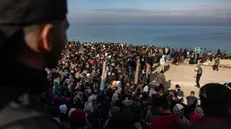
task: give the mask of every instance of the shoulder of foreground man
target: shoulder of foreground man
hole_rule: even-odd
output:
[[[180,129],[230,129],[231,126],[227,124],[223,124],[225,125],[221,124],[216,125],[206,124],[190,124],[192,125],[183,126],[182,125]]]
[[[0,129],[14,129],[12,128],[23,129],[25,128],[30,129],[35,129],[33,128],[40,129],[58,129],[60,128],[58,123],[47,113],[45,108],[42,106],[40,106],[39,101],[37,101],[31,97],[28,97],[27,99],[27,95],[23,96],[22,97],[22,98],[16,100],[18,101],[13,101],[9,102],[5,107],[1,106],[0,117]],[[33,101],[34,104],[30,103],[29,100],[29,99]],[[24,104],[24,103],[28,103],[29,104]]]
[[[4,127],[0,127],[2,129],[60,129],[60,126],[54,122],[53,122],[50,120],[46,118],[40,117],[40,118],[38,117],[36,118],[32,118],[25,120],[21,120],[17,122],[13,123],[12,123],[9,125]]]
[[[10,114],[8,115],[9,116],[1,117],[0,125],[0,129],[35,129],[60,129],[60,127],[58,123],[51,117],[45,114],[37,112],[35,112],[27,114],[23,114],[23,112],[21,112],[19,113],[14,115],[14,116]]]

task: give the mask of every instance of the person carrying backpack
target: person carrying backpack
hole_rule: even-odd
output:
[[[138,129],[142,127],[141,124],[140,118],[141,110],[139,106],[132,100],[131,101],[131,96],[129,96],[125,99],[127,100],[122,101],[121,108],[122,115],[124,116],[124,123],[125,123],[123,128],[126,129]]]

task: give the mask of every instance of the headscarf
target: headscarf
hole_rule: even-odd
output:
[[[173,112],[179,115],[183,116],[184,114],[184,107],[180,104],[176,104],[173,109]]]
[[[196,107],[195,112],[196,113],[201,114],[199,115],[204,116],[204,114],[202,108],[198,107]]]
[[[68,118],[72,112],[76,110],[75,108],[71,108],[68,113]]]
[[[61,113],[66,114],[67,112],[67,105],[65,104],[61,105],[59,107]]]
[[[183,121],[183,122],[188,123],[189,123],[189,121],[184,115],[184,107],[180,104],[176,104],[173,109],[173,112],[178,115],[180,116]]]

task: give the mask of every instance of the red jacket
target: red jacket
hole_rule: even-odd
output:
[[[149,125],[149,129],[177,129],[177,125],[175,124],[177,124],[177,120],[181,119],[180,118],[178,115],[174,114],[164,114],[158,117],[152,121],[150,127]]]

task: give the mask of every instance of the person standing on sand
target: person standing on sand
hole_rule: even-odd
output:
[[[196,85],[194,86],[198,86],[196,87],[200,88],[200,79],[202,75],[203,71],[203,68],[202,70],[201,65],[197,65],[197,67],[198,69],[194,71],[197,73],[195,77],[196,79]]]
[[[216,56],[214,60],[213,71],[219,71],[219,67],[218,69],[220,62],[220,60],[218,56],[217,57]]]
[[[165,71],[165,66],[166,60],[165,62],[165,57],[164,54],[160,60],[160,67],[161,65],[160,71]]]

